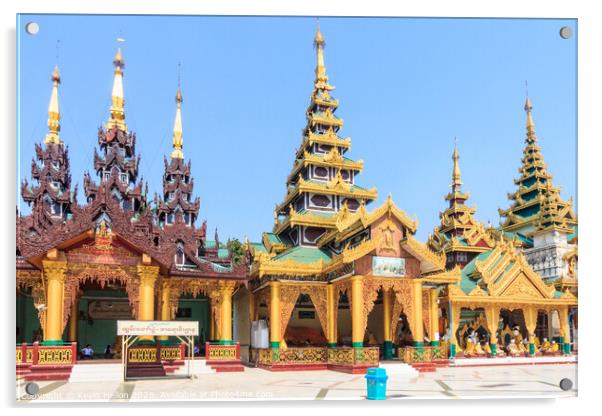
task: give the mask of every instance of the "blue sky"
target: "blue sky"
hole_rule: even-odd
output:
[[[56,43],[60,40],[58,61],[62,78],[60,101],[62,115],[61,138],[69,145],[72,176],[83,202],[83,171],[93,169],[93,150],[97,143],[97,127],[108,118],[117,37],[124,38],[126,122],[137,135],[137,152],[142,156],[140,172],[149,183],[151,195],[162,190],[163,156],[170,154],[179,61],[183,96],[184,155],[191,159],[196,193],[201,199],[200,220],[207,219],[210,236],[218,226],[221,240],[230,237],[260,239],[261,232],[272,229],[274,204],[281,202],[301,134],[314,76],[315,54],[312,45],[316,22],[314,17],[206,17],[23,15],[18,20],[18,180],[28,177],[35,144],[44,140],[51,84],[50,75],[57,60]],[[326,40],[326,67],[340,105],[337,114],[345,120],[342,135],[352,137],[350,157],[364,160],[364,171],[357,184],[379,189],[378,206],[390,192],[399,207],[420,220],[417,235],[422,241],[438,222],[451,179],[453,139],[457,135],[464,190],[470,192],[478,220],[499,224],[498,208],[508,207],[507,192],[513,191],[524,144],[525,120],[525,79],[528,83],[536,129],[545,159],[563,198],[576,197],[576,35],[566,41],[559,36],[560,27],[569,26],[577,33],[575,20],[355,18],[320,18],[320,24]],[[26,22],[36,21],[41,29],[34,37],[23,32]],[[27,213],[27,207],[17,195],[18,206]]]

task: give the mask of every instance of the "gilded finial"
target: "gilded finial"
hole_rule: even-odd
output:
[[[45,145],[51,143],[56,144],[62,144],[59,136],[60,126],[60,110],[58,96],[58,88],[61,80],[58,66],[55,66],[51,78],[53,85],[48,110],[48,121],[47,123],[49,131],[45,137],[44,141]]]
[[[179,84],[175,98],[176,104],[176,113],[174,122],[173,133],[173,150],[171,156],[172,158],[183,159],[184,157],[182,149],[183,147],[183,132],[181,114],[181,104],[183,100]]]
[[[534,139],[535,137],[535,132],[534,128],[535,128],[532,116],[532,104],[530,99],[528,95],[527,95],[524,107],[524,109],[527,115],[526,124],[527,134],[527,138],[530,139]]]
[[[459,189],[462,184],[461,180],[461,176],[459,164],[459,153],[457,147],[457,139],[458,138],[454,137],[454,150],[452,156],[453,164],[452,179],[452,183],[451,185],[454,192]]]
[[[125,123],[124,98],[123,81],[123,71],[125,64],[121,48],[118,48],[117,52],[113,60],[114,68],[114,76],[109,120],[106,124],[106,128],[109,129],[115,127],[120,130],[127,132],[127,126]]]
[[[317,55],[317,61],[315,73],[316,73],[316,80],[326,82],[327,80],[326,70],[324,62],[324,49],[325,43],[324,38],[320,30],[319,20],[317,26],[316,34],[314,40],[314,45],[316,49]]]

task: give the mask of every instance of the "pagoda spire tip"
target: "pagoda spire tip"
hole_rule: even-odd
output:
[[[51,80],[53,84],[48,110],[48,120],[47,124],[49,130],[44,140],[44,144],[62,144],[61,140],[59,136],[60,128],[60,109],[58,97],[58,88],[61,81],[58,65],[55,66],[51,76]]]

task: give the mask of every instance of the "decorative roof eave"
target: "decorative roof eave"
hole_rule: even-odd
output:
[[[331,184],[327,183],[323,184],[318,184],[306,181],[301,178],[300,179],[293,189],[288,192],[284,201],[275,209],[279,212],[286,208],[290,204],[293,199],[302,193],[309,192],[332,195],[337,195],[350,198],[373,200],[377,198],[378,194],[376,188],[366,189],[358,189],[352,190],[349,188],[353,185],[346,186],[341,184]]]
[[[302,168],[312,166],[310,165],[326,167],[330,167],[349,170],[360,173],[363,171],[363,160],[352,161],[339,156],[338,158],[328,159],[329,153],[321,156],[304,151],[303,159],[298,159],[286,181],[291,182]],[[333,151],[337,148],[333,147]]]
[[[272,259],[267,257],[261,256],[258,263],[256,263],[253,275],[260,278],[267,275],[277,275],[306,276],[320,274],[324,267],[324,263],[321,258],[319,262],[313,263],[301,263],[290,259],[282,261]]]
[[[461,278],[461,269],[458,265],[452,269],[452,270],[434,273],[422,276],[421,276],[420,280],[424,282],[435,284],[455,284],[460,282]]]
[[[305,135],[301,145],[296,154],[300,157],[308,146],[309,145],[318,144],[322,144],[334,146],[349,149],[351,148],[351,138],[341,138],[337,136],[335,132],[328,132],[324,134],[316,134],[310,131]]]
[[[474,306],[476,305],[493,304],[510,307],[520,307],[520,305],[535,305],[552,308],[556,306],[573,306],[577,305],[577,298],[573,296],[571,299],[570,297],[552,298],[547,299],[541,298],[524,298],[497,296],[479,295],[466,295],[457,285],[450,285],[449,288],[448,294],[442,296],[441,300],[456,303]],[[456,293],[456,290],[462,293]]]
[[[268,233],[264,232],[263,234],[262,232],[262,242],[268,252],[273,253],[279,253],[285,250],[286,250],[287,246],[283,243],[273,243],[269,240]]]
[[[578,288],[578,280],[574,278],[566,278],[564,277],[557,280],[553,283],[555,287],[559,290],[561,290],[565,288]]]
[[[273,233],[280,234],[286,229],[297,225],[308,226],[331,229],[336,227],[336,214],[334,214],[329,218],[313,215],[310,213],[301,214],[291,209],[289,214],[285,219],[274,226]]]
[[[402,248],[415,257],[421,260],[421,272],[422,274],[445,270],[446,259],[444,254],[439,254],[432,251],[425,245],[419,242],[414,237],[407,235],[400,243]]]
[[[382,217],[387,214],[394,216],[399,222],[409,229],[412,234],[416,232],[418,224],[418,220],[413,220],[393,202],[391,195],[389,195],[385,203],[368,214],[364,204],[355,212],[339,211],[336,223],[336,229],[328,232],[321,237],[318,241],[318,246],[322,247],[330,242],[334,240],[338,242],[342,241],[359,231],[369,226]]]
[[[547,226],[537,230],[530,233],[529,233],[528,237],[533,237],[551,232],[552,231],[556,231],[560,233],[569,234],[571,234],[574,230],[567,226],[561,226],[554,224],[549,225],[551,226]]]

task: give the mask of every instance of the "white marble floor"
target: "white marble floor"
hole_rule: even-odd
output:
[[[38,395],[33,397],[26,395],[22,380],[17,380],[17,402],[30,404],[67,401],[108,402],[183,401],[209,400],[214,401],[231,400],[364,400],[366,396],[366,381],[363,375],[353,375],[330,371],[286,372],[271,372],[254,368],[246,368],[244,373],[198,374],[195,379],[146,380],[126,382],[116,381],[40,382]],[[577,395],[577,366],[573,364],[546,364],[459,368],[439,368],[435,373],[422,373],[417,376],[405,374],[390,374],[387,386],[387,398],[391,400],[429,398],[448,399],[507,397],[518,398],[548,398],[569,397]],[[573,389],[566,391],[559,389],[559,381],[566,377],[573,381]]]

